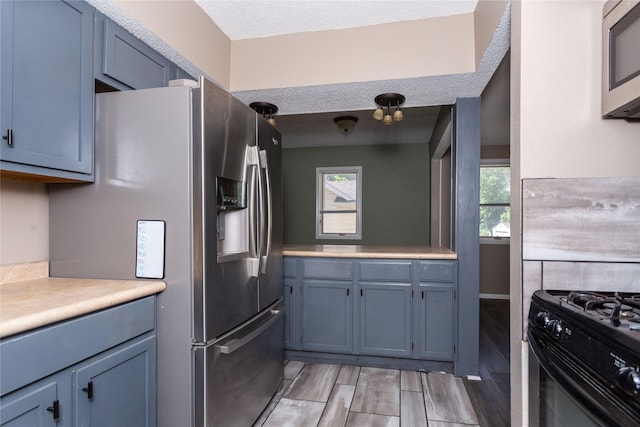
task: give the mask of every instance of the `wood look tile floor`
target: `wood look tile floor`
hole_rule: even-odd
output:
[[[464,427],[478,426],[487,427],[509,426],[509,360],[508,331],[509,301],[481,301],[480,338],[480,381],[457,378],[450,374],[434,372],[422,372],[380,368],[290,361],[285,364],[284,384],[253,427],[343,427]]]

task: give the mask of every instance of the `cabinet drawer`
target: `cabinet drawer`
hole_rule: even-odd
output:
[[[305,278],[343,279],[350,280],[353,276],[353,261],[347,261],[323,260],[309,259],[304,261],[303,274]]]
[[[422,261],[419,265],[418,277],[420,281],[454,282],[455,266],[454,262],[439,261]]]
[[[295,277],[296,275],[296,266],[297,262],[296,259],[288,258],[285,257],[283,261],[283,271],[284,277]]]
[[[411,282],[411,274],[412,262],[398,262],[394,261],[388,262],[368,262],[359,262],[360,272],[360,280],[365,281],[390,281]]]
[[[58,371],[155,328],[155,297],[151,296],[67,321],[8,338],[0,342],[0,378],[0,396],[4,394]]]

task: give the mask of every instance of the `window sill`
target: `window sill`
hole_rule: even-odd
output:
[[[508,237],[497,238],[491,237],[480,237],[480,244],[487,244],[494,245],[492,244],[503,245],[509,245],[510,243],[510,238]]]
[[[351,235],[347,236],[337,235],[317,235],[316,238],[318,240],[362,240],[362,237],[358,235]]]

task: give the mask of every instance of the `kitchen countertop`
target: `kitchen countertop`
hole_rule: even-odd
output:
[[[17,271],[22,272],[21,268],[3,269],[0,284],[0,337],[4,337],[75,317],[148,296],[162,291],[167,287],[163,281],[155,280],[120,280],[40,277],[14,273]],[[37,275],[41,276],[41,268]],[[12,277],[19,280],[11,281]]]
[[[324,257],[339,258],[379,258],[402,259],[442,259],[453,260],[457,259],[457,254],[449,249],[441,247],[419,246],[372,246],[350,245],[285,245],[283,249],[283,256],[290,256]]]

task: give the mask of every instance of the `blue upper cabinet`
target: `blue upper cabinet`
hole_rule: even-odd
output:
[[[2,136],[0,143],[0,166],[3,176],[35,176],[43,181],[66,180],[93,181],[93,106],[94,84],[92,68],[93,48],[93,8],[84,2],[70,1],[8,1],[0,1],[0,32],[1,36],[0,67],[0,132]]]
[[[132,89],[141,89],[167,86],[171,76],[172,63],[132,34],[101,14],[96,13],[95,66],[95,78],[117,89],[123,90]]]
[[[181,68],[174,64],[172,64],[171,74],[171,78],[172,80],[177,79],[184,79],[197,80]]]

